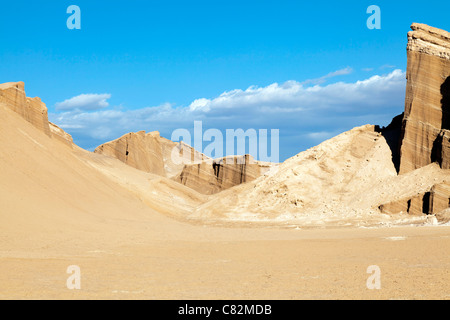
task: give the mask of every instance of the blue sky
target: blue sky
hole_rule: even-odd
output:
[[[366,123],[386,125],[393,116],[402,112],[404,107],[404,72],[406,68],[406,34],[412,21],[425,23],[450,31],[449,1],[331,1],[327,2],[293,1],[117,1],[113,0],[31,1],[16,0],[3,3],[0,13],[0,82],[25,81],[28,96],[40,96],[47,105],[52,120],[73,135],[75,142],[87,150],[130,131],[161,131],[162,135],[170,138],[171,132],[180,127],[192,129],[194,120],[203,120],[205,128],[280,129],[280,161],[285,159],[336,134]],[[81,8],[81,30],[70,30],[66,28],[67,7],[73,4]],[[381,8],[381,30],[368,30],[366,8],[373,3]]]

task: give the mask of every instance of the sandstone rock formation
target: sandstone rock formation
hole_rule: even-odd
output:
[[[23,118],[48,136],[56,139],[71,147],[73,142],[72,138],[70,135],[54,124],[48,121],[48,113],[46,105],[38,97],[32,98],[26,97],[24,82],[11,82],[9,83],[0,84],[0,105],[3,105],[17,113]]]
[[[436,161],[445,169],[450,168],[449,152],[450,106],[449,100],[450,92],[450,33],[427,25],[414,23],[411,27],[413,31],[408,33],[407,57],[408,61],[407,70],[407,81],[405,111],[403,121],[402,140],[400,152],[400,174],[406,173]]]
[[[203,194],[213,194],[240,184],[252,181],[259,177],[270,169],[274,164],[256,161],[250,155],[236,156],[226,157],[219,159],[204,161],[200,163],[186,164],[182,171],[176,180],[185,185]]]
[[[402,122],[399,174],[406,174],[435,162],[443,169],[450,169],[450,64],[450,33],[427,25],[414,23],[411,27],[412,31],[408,33],[407,53],[408,57],[405,110]],[[436,214],[450,207],[450,185],[448,181],[432,185],[426,190],[380,205],[379,209],[384,213],[390,214],[404,212],[412,215],[431,214]]]
[[[94,152],[100,154],[111,156],[139,170],[171,178],[179,175],[183,169],[186,162],[200,162],[209,158],[185,144],[173,142],[160,136],[159,132],[154,132],[146,133],[144,130],[136,133],[129,133],[117,139],[97,147]]]

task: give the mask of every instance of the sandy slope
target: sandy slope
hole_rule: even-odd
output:
[[[217,298],[288,299],[311,298],[329,299],[338,298],[449,298],[450,264],[448,249],[450,244],[449,227],[426,227],[324,230],[296,230],[292,228],[255,228],[249,223],[236,229],[185,222],[194,208],[208,201],[222,201],[217,197],[206,197],[170,180],[135,170],[114,159],[71,148],[55,139],[51,139],[13,112],[0,106],[0,227],[0,298],[77,298]],[[66,289],[66,270],[69,265],[80,265],[82,274],[82,291],[73,291]],[[382,291],[371,291],[366,288],[367,266],[378,264],[382,270]]]
[[[296,224],[302,227],[327,225],[342,226],[352,225],[367,226],[390,223],[410,223],[414,220],[422,222],[425,217],[413,217],[400,215],[390,216],[380,214],[378,207],[383,204],[430,190],[434,184],[450,180],[450,172],[439,169],[439,165],[433,164],[401,176],[397,175],[391,156],[391,151],[384,137],[375,131],[374,126],[366,125],[341,134],[287,160],[272,172],[252,182],[223,192],[220,197],[216,197],[198,207],[191,217],[219,221],[247,221]]]

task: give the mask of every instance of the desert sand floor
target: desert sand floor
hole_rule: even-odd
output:
[[[0,266],[0,298],[5,299],[275,299],[450,299],[450,227],[407,227],[375,229],[298,230],[232,229],[183,225],[169,221],[167,225],[172,230],[152,237],[131,239],[135,244],[117,242],[112,244],[65,243],[45,248],[38,248],[31,253],[27,251],[1,251]],[[378,265],[381,270],[381,290],[370,290],[366,288],[367,268],[371,265]],[[78,265],[81,269],[81,290],[69,290],[66,286],[68,265]]]

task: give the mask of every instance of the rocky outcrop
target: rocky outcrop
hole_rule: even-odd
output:
[[[31,98],[26,96],[25,90],[23,82],[9,82],[11,83],[0,84],[0,104],[14,111],[45,134],[50,137],[60,141],[71,147],[73,142],[72,137],[63,130],[54,124],[48,121],[48,111],[46,106],[39,97]]]
[[[171,178],[180,174],[184,167],[185,163],[200,162],[209,158],[202,154],[196,151],[191,147],[183,143],[177,143],[161,137],[158,131],[147,133],[144,130],[136,133],[129,133],[113,141],[104,144],[96,148],[94,152],[110,156],[115,158],[139,170]]]
[[[50,126],[49,126],[47,109],[44,103],[38,98],[30,98],[26,96],[23,82],[11,82],[11,83],[0,84],[0,104],[4,105],[20,115],[26,120],[43,132],[49,136],[51,136]]]
[[[408,33],[407,57],[408,59],[405,110],[402,126],[402,139],[400,153],[400,174],[406,173],[434,162],[438,162],[444,170],[450,168],[449,150],[450,108],[449,98],[450,94],[450,33],[427,25],[414,23],[411,27],[413,31]]]
[[[219,159],[204,161],[200,163],[189,164],[185,165],[181,173],[175,180],[203,194],[213,194],[240,184],[252,181],[261,176],[271,168],[274,164],[256,161],[249,155],[243,156],[232,156]]]

